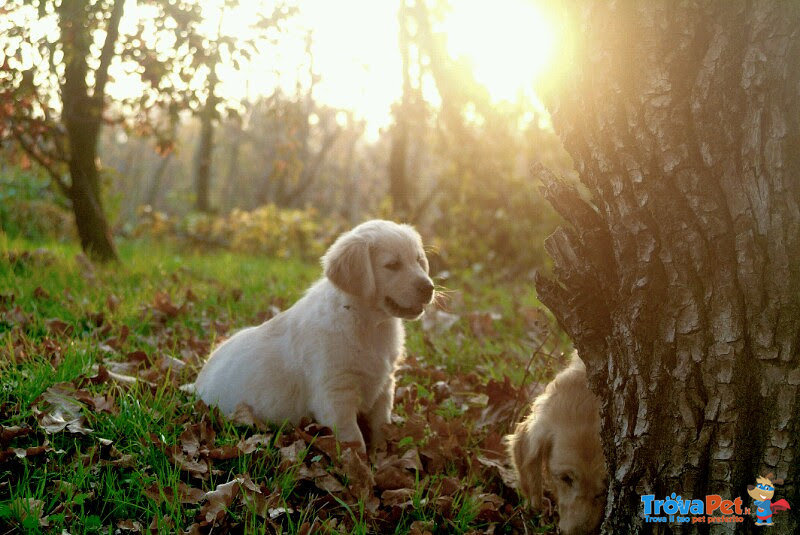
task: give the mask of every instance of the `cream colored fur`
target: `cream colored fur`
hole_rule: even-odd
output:
[[[257,417],[267,421],[296,423],[304,416],[312,416],[318,423],[333,428],[341,441],[356,443],[364,451],[365,443],[356,418],[361,413],[370,427],[373,446],[381,440],[381,425],[389,422],[394,396],[394,369],[404,350],[404,329],[401,319],[415,319],[422,315],[424,305],[432,300],[433,285],[428,275],[428,264],[419,235],[412,227],[381,220],[373,220],[362,224],[339,237],[322,259],[325,276],[314,284],[292,307],[260,325],[240,330],[214,351],[197,377],[194,390],[208,404],[218,406],[228,416],[242,403],[249,405]]]
[[[553,492],[559,513],[559,527],[562,533],[569,535],[594,533],[598,531],[604,507],[607,484],[607,473],[600,438],[599,399],[588,389],[585,366],[576,353],[567,368],[561,371],[533,403],[528,417],[516,427],[515,434],[508,436],[509,450],[522,492],[537,510],[542,508],[543,488],[548,488]]]

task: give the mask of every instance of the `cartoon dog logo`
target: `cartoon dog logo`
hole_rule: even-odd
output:
[[[783,484],[783,479],[773,479],[774,474],[770,473],[765,477],[757,477],[757,485],[748,485],[748,495],[753,498],[754,504],[757,508],[756,515],[757,518],[756,525],[760,526],[773,525],[772,517],[775,512],[789,510],[790,508],[789,503],[783,499],[771,502],[772,497],[774,496],[775,486]]]

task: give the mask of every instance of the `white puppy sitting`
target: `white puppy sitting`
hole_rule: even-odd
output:
[[[575,353],[568,367],[561,371],[533,403],[528,417],[518,424],[514,434],[508,436],[509,450],[522,492],[531,502],[535,509],[542,509],[543,484],[553,491],[559,514],[559,527],[561,532],[570,535],[594,533],[598,530],[604,508],[607,483],[607,474],[600,436],[600,402],[588,388],[585,365]]]
[[[381,425],[389,422],[394,396],[394,372],[396,363],[404,350],[405,333],[401,319],[418,319],[433,296],[434,286],[428,274],[428,263],[419,234],[410,226],[382,220],[374,220],[363,223],[339,237],[322,258],[324,277],[314,284],[292,307],[260,325],[240,330],[214,351],[197,377],[194,390],[206,403],[217,406],[228,416],[242,403],[249,405],[255,416],[266,421],[298,423],[303,416],[313,416],[319,424],[333,428],[341,441],[357,443],[365,452],[365,442],[357,422],[358,415],[363,415],[370,429],[373,447],[381,438]]]

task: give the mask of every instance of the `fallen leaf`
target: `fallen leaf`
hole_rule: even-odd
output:
[[[118,307],[121,302],[120,298],[113,294],[109,294],[106,298],[106,305],[108,309],[112,313],[116,311]]]
[[[7,427],[0,425],[0,445],[8,444],[12,439],[30,434],[32,430],[29,426],[15,426]]]
[[[389,506],[399,506],[403,507],[412,505],[411,499],[414,494],[414,490],[410,488],[403,488],[401,489],[386,490],[381,493],[381,500],[384,505]]]
[[[178,315],[182,310],[184,306],[178,307],[172,302],[169,294],[163,291],[158,291],[155,295],[153,303],[153,307],[165,317],[172,318]]]
[[[143,528],[141,524],[137,521],[130,519],[124,519],[117,522],[117,528],[123,531],[128,531],[136,533],[141,533]]]
[[[285,464],[289,466],[296,464],[300,461],[300,455],[307,450],[307,445],[304,439],[299,439],[288,446],[279,448],[279,452],[282,460],[282,467]]]
[[[41,500],[30,498],[16,498],[8,504],[9,509],[14,517],[18,519],[27,526],[30,526],[30,523],[25,521],[32,516],[36,521],[36,525],[41,526],[45,503]]]
[[[242,454],[249,454],[254,452],[259,446],[268,447],[271,441],[272,435],[258,434],[245,438],[241,439],[236,446]]]
[[[72,433],[89,434],[92,430],[84,425],[86,420],[82,414],[83,405],[75,398],[77,391],[71,383],[59,383],[50,387],[38,398],[33,408],[33,412],[43,430],[48,433],[55,433],[66,430]]]
[[[343,450],[340,459],[340,465],[342,473],[348,478],[348,489],[356,498],[363,499],[372,494],[372,490],[375,485],[375,481],[371,470],[365,458],[356,448],[348,447]]]
[[[44,300],[49,300],[50,298],[50,294],[44,290],[41,286],[37,286],[34,290],[33,292],[33,296],[37,299]]]
[[[342,492],[345,488],[335,477],[328,473],[325,473],[325,475],[318,477],[314,479],[314,484],[319,488],[327,492],[333,493],[337,493]]]
[[[53,318],[46,321],[46,324],[49,330],[59,335],[66,336],[70,336],[73,331],[73,326],[57,318]]]

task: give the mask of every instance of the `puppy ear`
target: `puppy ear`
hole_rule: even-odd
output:
[[[375,285],[368,244],[365,240],[348,233],[339,237],[323,256],[322,261],[325,276],[336,286],[344,292],[361,297],[369,297],[375,293]]]
[[[541,509],[543,493],[542,487],[543,475],[543,463],[549,454],[551,439],[541,422],[529,418],[517,425],[515,433],[509,437],[509,449],[514,467],[516,471],[522,493],[531,500],[534,509]]]

